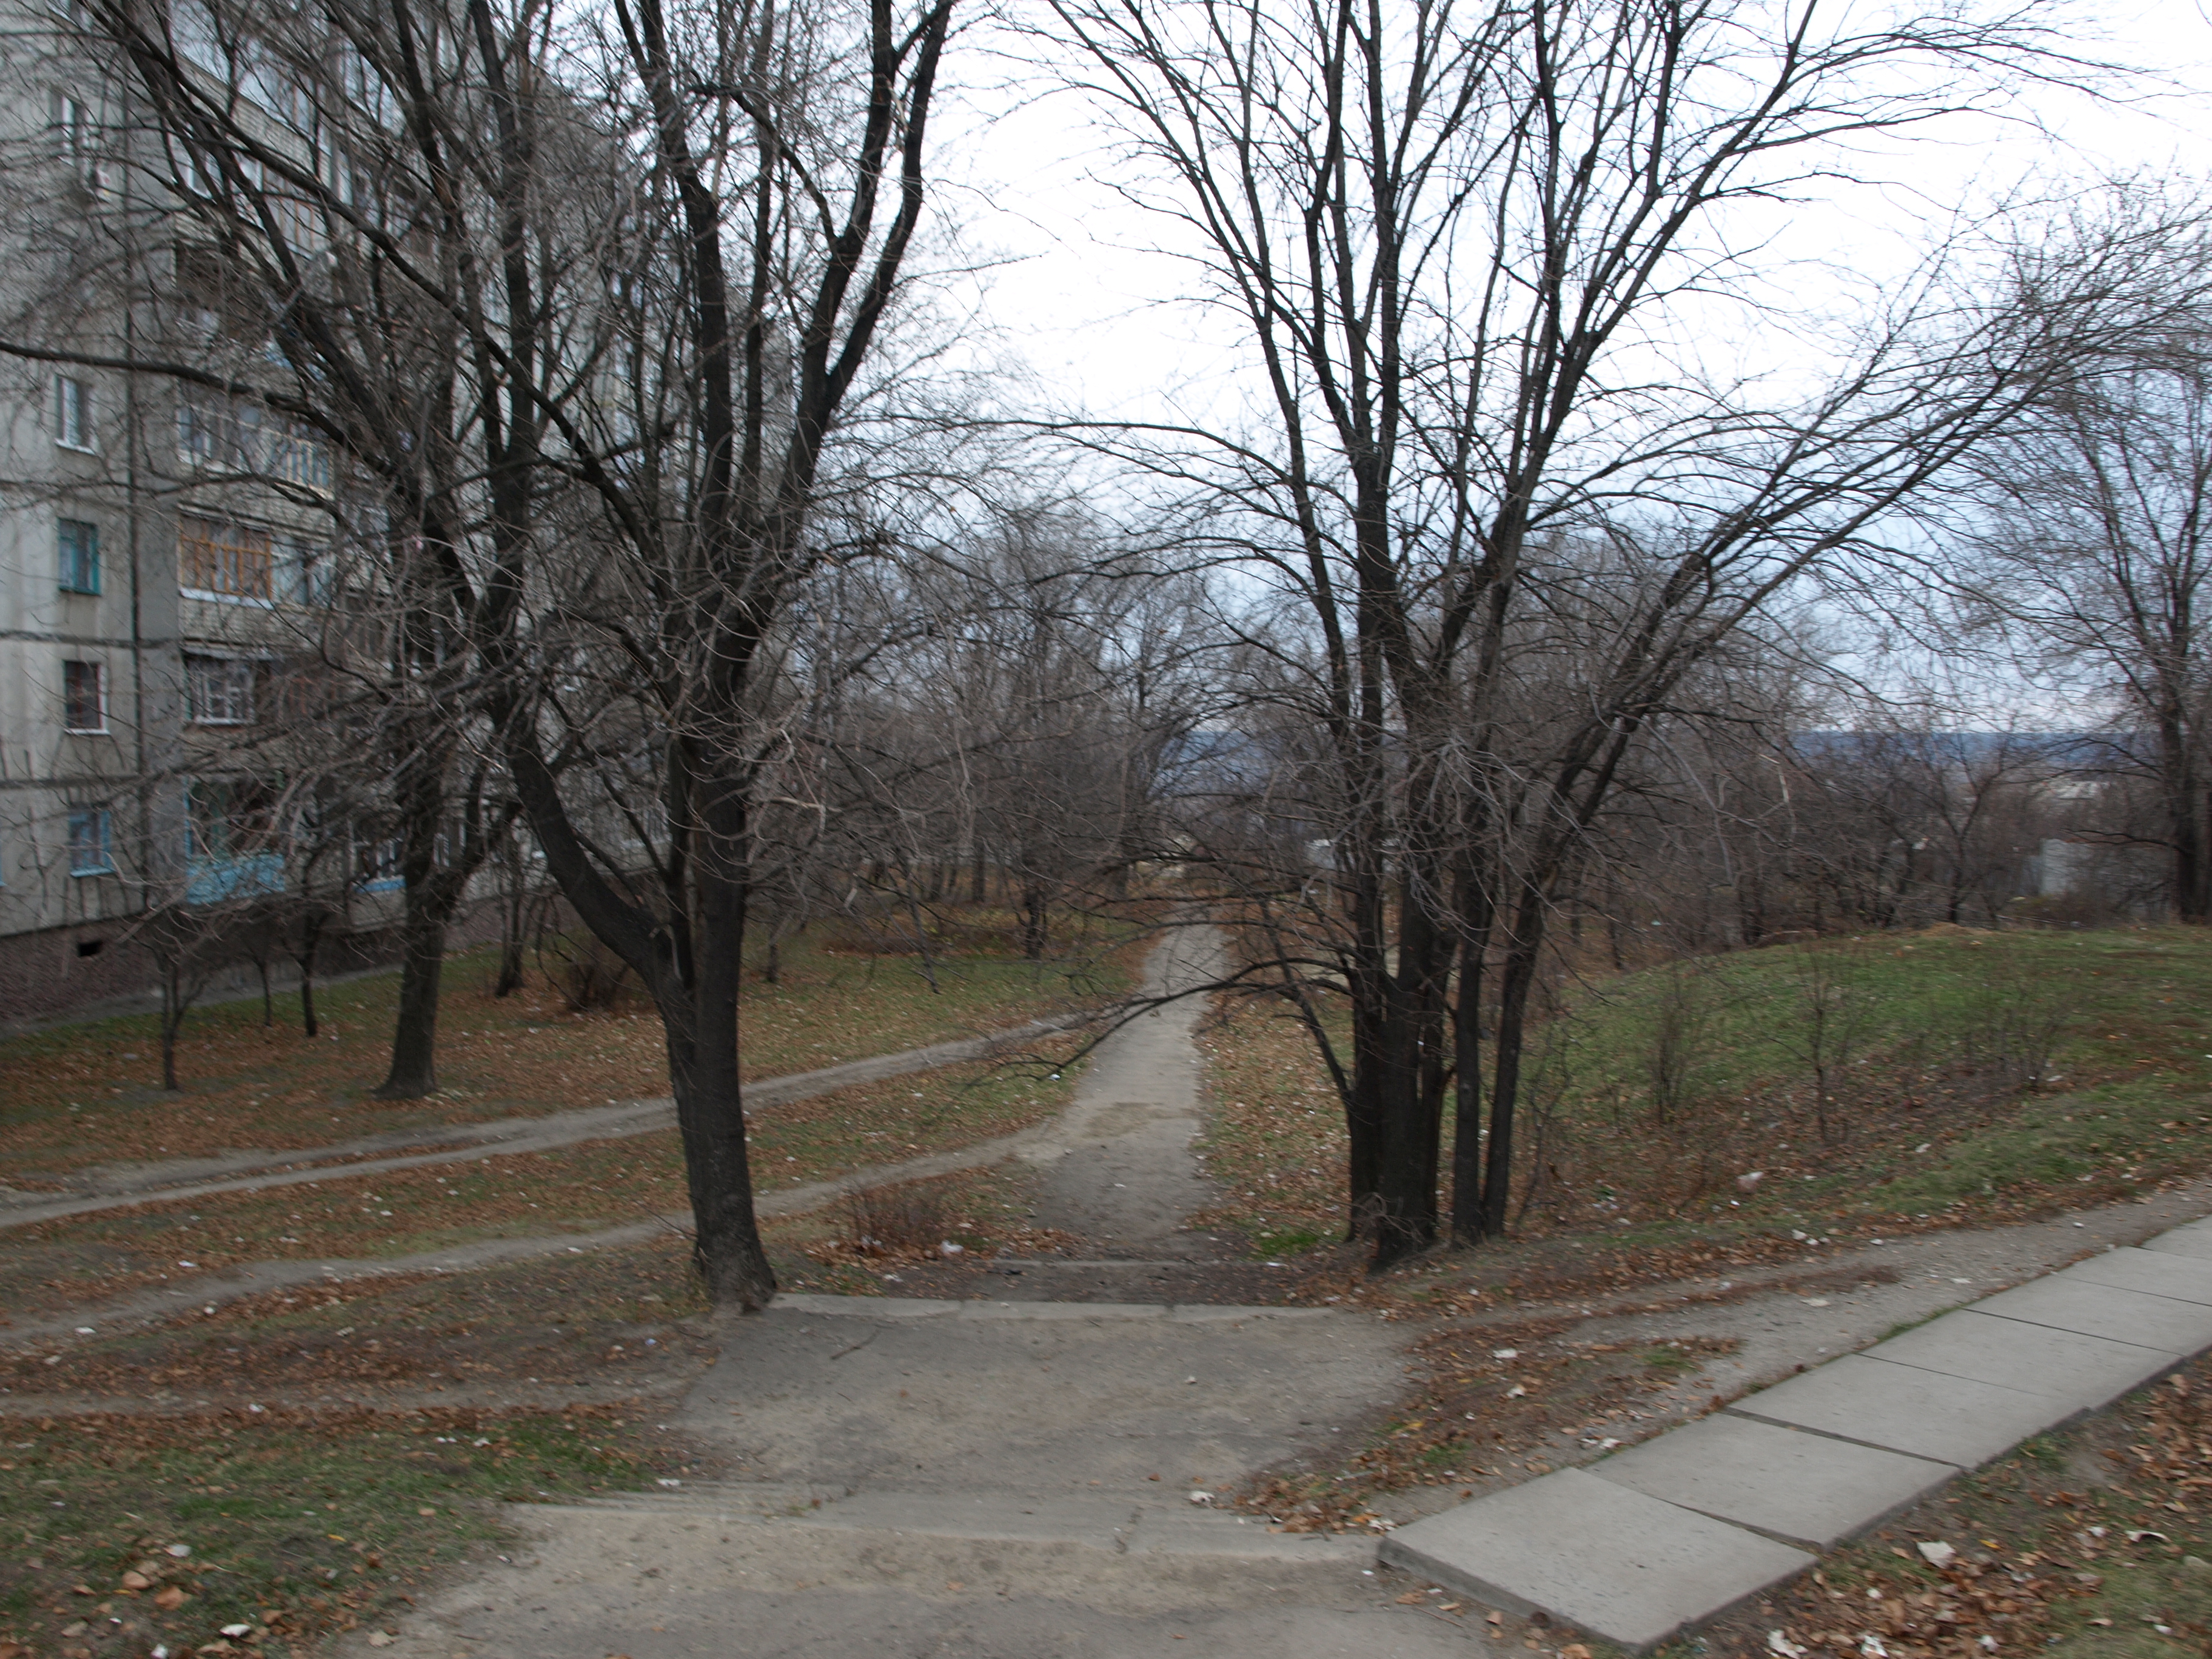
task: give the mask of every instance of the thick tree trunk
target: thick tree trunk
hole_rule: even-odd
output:
[[[1384,1010],[1374,1059],[1381,1073],[1377,1100],[1380,1118],[1371,1234],[1370,1271],[1382,1269],[1435,1243],[1437,1229],[1437,1182],[1443,1078],[1442,977],[1450,965],[1447,941],[1417,890],[1421,881],[1412,875],[1401,886],[1396,970],[1383,974]]]
[[[754,1313],[768,1307],[778,1287],[758,1233],[749,1161],[739,1069],[739,1003],[747,894],[741,875],[702,872],[692,982],[678,1007],[663,1004],[670,1044],[671,1074],[695,1220],[695,1261],[712,1301]],[[744,845],[742,805],[726,802],[711,837],[724,848]]]
[[[447,929],[445,917],[424,896],[424,902],[410,902],[404,927],[403,967],[389,1074],[374,1095],[380,1100],[418,1099],[437,1091],[434,1057],[440,990]]]
[[[2179,920],[2190,925],[2212,921],[2212,848],[2207,846],[2204,797],[2185,763],[2172,792],[2169,834],[2172,848],[2173,905]]]

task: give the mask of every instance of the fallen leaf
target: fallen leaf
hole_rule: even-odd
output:
[[[152,1581],[138,1571],[130,1571],[122,1575],[119,1582],[125,1590],[140,1591],[152,1587]]]
[[[1789,1640],[1780,1629],[1768,1632],[1765,1645],[1768,1650],[1784,1659],[1804,1659],[1806,1650]]]
[[[381,1631],[371,1632],[367,1640],[369,1646],[375,1648],[382,1648],[391,1644],[394,1638]]]
[[[189,1598],[185,1591],[174,1585],[161,1589],[154,1598],[155,1604],[164,1610],[173,1610],[180,1606]]]
[[[1917,1548],[1918,1554],[1928,1564],[1940,1569],[1948,1566],[1956,1557],[1957,1553],[1954,1547],[1947,1542],[1937,1540],[1918,1542]]]
[[[1413,1589],[1407,1592],[1396,1598],[1397,1604],[1407,1606],[1419,1604],[1425,1602],[1427,1598],[1427,1592],[1423,1589]]]

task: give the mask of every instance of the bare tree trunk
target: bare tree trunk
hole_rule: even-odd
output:
[[[300,990],[303,1032],[311,1040],[319,1034],[314,1000],[314,972],[320,939],[327,918],[318,909],[301,919],[301,945],[294,955],[300,971]]]
[[[1450,1225],[1453,1242],[1464,1245],[1475,1243],[1482,1234],[1483,1141],[1482,1109],[1482,992],[1490,924],[1490,894],[1473,871],[1463,869],[1459,877],[1459,960],[1452,1007],[1455,1074],[1455,1139],[1452,1171]]]
[[[161,981],[160,1039],[163,1090],[172,1092],[180,1092],[176,1061],[177,1037],[189,1006],[183,994],[180,971],[173,966],[163,972]]]
[[[435,1067],[435,1045],[440,991],[446,947],[447,923],[430,905],[412,906],[403,932],[403,963],[398,1010],[387,1078],[374,1091],[374,1098],[391,1100],[416,1099],[435,1092],[438,1086]]]
[[[401,982],[388,1074],[373,1095],[383,1100],[416,1099],[436,1091],[434,1055],[440,984],[450,910],[445,894],[446,882],[438,866],[438,841],[445,811],[447,755],[443,745],[434,744],[416,751],[395,782],[402,826],[403,948]]]

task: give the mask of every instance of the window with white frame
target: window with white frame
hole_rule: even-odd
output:
[[[56,441],[64,447],[88,452],[95,447],[92,388],[88,381],[70,375],[55,376]]]
[[[70,89],[57,89],[50,94],[50,124],[57,155],[85,188],[97,195],[104,186],[97,117],[92,105],[81,94]]]
[[[105,689],[103,665],[97,661],[68,660],[64,662],[64,726],[71,732],[101,732],[106,731]]]
[[[253,659],[189,653],[185,658],[188,720],[199,725],[240,725],[252,723],[256,718],[256,692],[260,665]]]
[[[113,869],[110,845],[110,813],[104,808],[71,809],[67,815],[68,848],[70,875],[79,877],[112,873]]]

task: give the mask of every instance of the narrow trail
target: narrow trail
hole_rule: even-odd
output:
[[[673,1127],[673,1102],[660,1097],[524,1118],[399,1131],[292,1152],[243,1151],[212,1158],[97,1167],[66,1178],[87,1189],[84,1196],[62,1197],[0,1188],[0,1230],[143,1204],[276,1188],[552,1150],[586,1141],[625,1138]],[[843,1089],[994,1054],[1037,1037],[1072,1028],[1093,1017],[1085,1014],[1029,1022],[1022,1026],[745,1085],[747,1110],[770,1109]]]
[[[1159,1300],[1160,1268],[1210,1254],[1214,1242],[1183,1233],[1182,1220],[1211,1194],[1198,1173],[1192,1143],[1202,1127],[1198,1061],[1191,1035],[1204,1012],[1204,999],[1192,995],[1129,1021],[1099,1043],[1067,1112],[1035,1128],[758,1195],[756,1213],[766,1220],[811,1212],[856,1189],[1025,1161],[1047,1172],[1039,1220],[1096,1239],[1110,1260],[1033,1262],[1018,1293],[1036,1301],[1064,1283],[1091,1295],[1138,1284]],[[0,1334],[0,1347],[49,1342],[90,1325],[97,1333],[163,1322],[196,1309],[303,1284],[397,1274],[459,1272],[531,1258],[626,1246],[684,1226],[684,1218],[653,1216],[611,1230],[483,1241],[404,1255],[259,1261],[17,1322]],[[658,1101],[431,1133],[443,1137],[502,1134],[413,1154],[325,1166],[291,1165],[267,1173],[15,1210],[0,1215],[0,1227],[143,1203],[276,1187],[538,1151],[582,1140],[646,1133],[672,1121],[670,1103]],[[983,1055],[1079,1023],[1075,1017],[750,1085],[748,1103],[771,1106],[864,1082]],[[1217,934],[1206,928],[1171,933],[1152,953],[1143,992],[1148,997],[1172,994],[1212,977],[1222,949]]]

